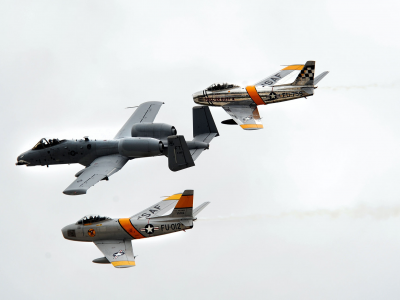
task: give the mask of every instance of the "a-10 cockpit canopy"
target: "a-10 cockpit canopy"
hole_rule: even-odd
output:
[[[95,215],[89,215],[85,216],[78,221],[77,222],[76,224],[80,224],[85,225],[108,220],[111,220],[111,218],[105,216]]]
[[[57,145],[66,141],[67,140],[61,140],[61,141],[58,139],[51,139],[47,140],[46,138],[42,138],[32,149],[33,150],[38,150],[43,149]]]
[[[233,84],[225,83],[214,83],[205,90],[208,91],[215,91],[229,89],[239,87],[239,86]]]

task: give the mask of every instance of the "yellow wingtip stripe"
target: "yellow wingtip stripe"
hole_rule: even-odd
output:
[[[282,69],[283,70],[303,70],[301,69],[305,66],[303,65],[290,65],[292,66],[288,66]]]
[[[263,125],[261,124],[242,124],[244,125],[239,125],[244,129],[250,129],[252,128],[263,129]]]
[[[163,200],[163,201],[170,200],[179,200],[181,198],[182,194],[177,194],[173,195]]]
[[[135,261],[118,261],[114,262],[111,262],[114,267],[117,266],[135,266]]]

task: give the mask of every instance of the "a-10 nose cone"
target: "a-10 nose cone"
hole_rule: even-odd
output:
[[[16,165],[27,165],[30,163],[27,160],[27,156],[29,156],[25,154],[28,152],[25,152],[23,153],[17,157],[17,161]]]

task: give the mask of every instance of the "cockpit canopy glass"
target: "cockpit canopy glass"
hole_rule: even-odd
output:
[[[61,140],[61,141],[58,139],[50,139],[48,140],[44,138],[43,138],[31,149],[34,150],[38,150],[43,149],[57,145],[66,141],[67,140]]]
[[[238,86],[233,84],[225,83],[214,83],[205,90],[210,91],[216,91],[221,90],[235,88],[240,86]]]
[[[95,215],[88,215],[86,216],[85,216],[76,223],[76,224],[80,224],[85,225],[108,220],[111,220],[111,218],[105,216]]]

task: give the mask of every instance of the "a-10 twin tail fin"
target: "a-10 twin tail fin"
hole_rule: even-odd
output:
[[[209,148],[209,144],[213,138],[219,136],[218,131],[210,111],[209,107],[199,106],[195,106],[193,109],[193,132],[194,140],[186,142],[184,136],[180,135],[168,136],[168,162],[170,170],[177,171],[194,166],[194,160],[196,160],[204,150]]]

